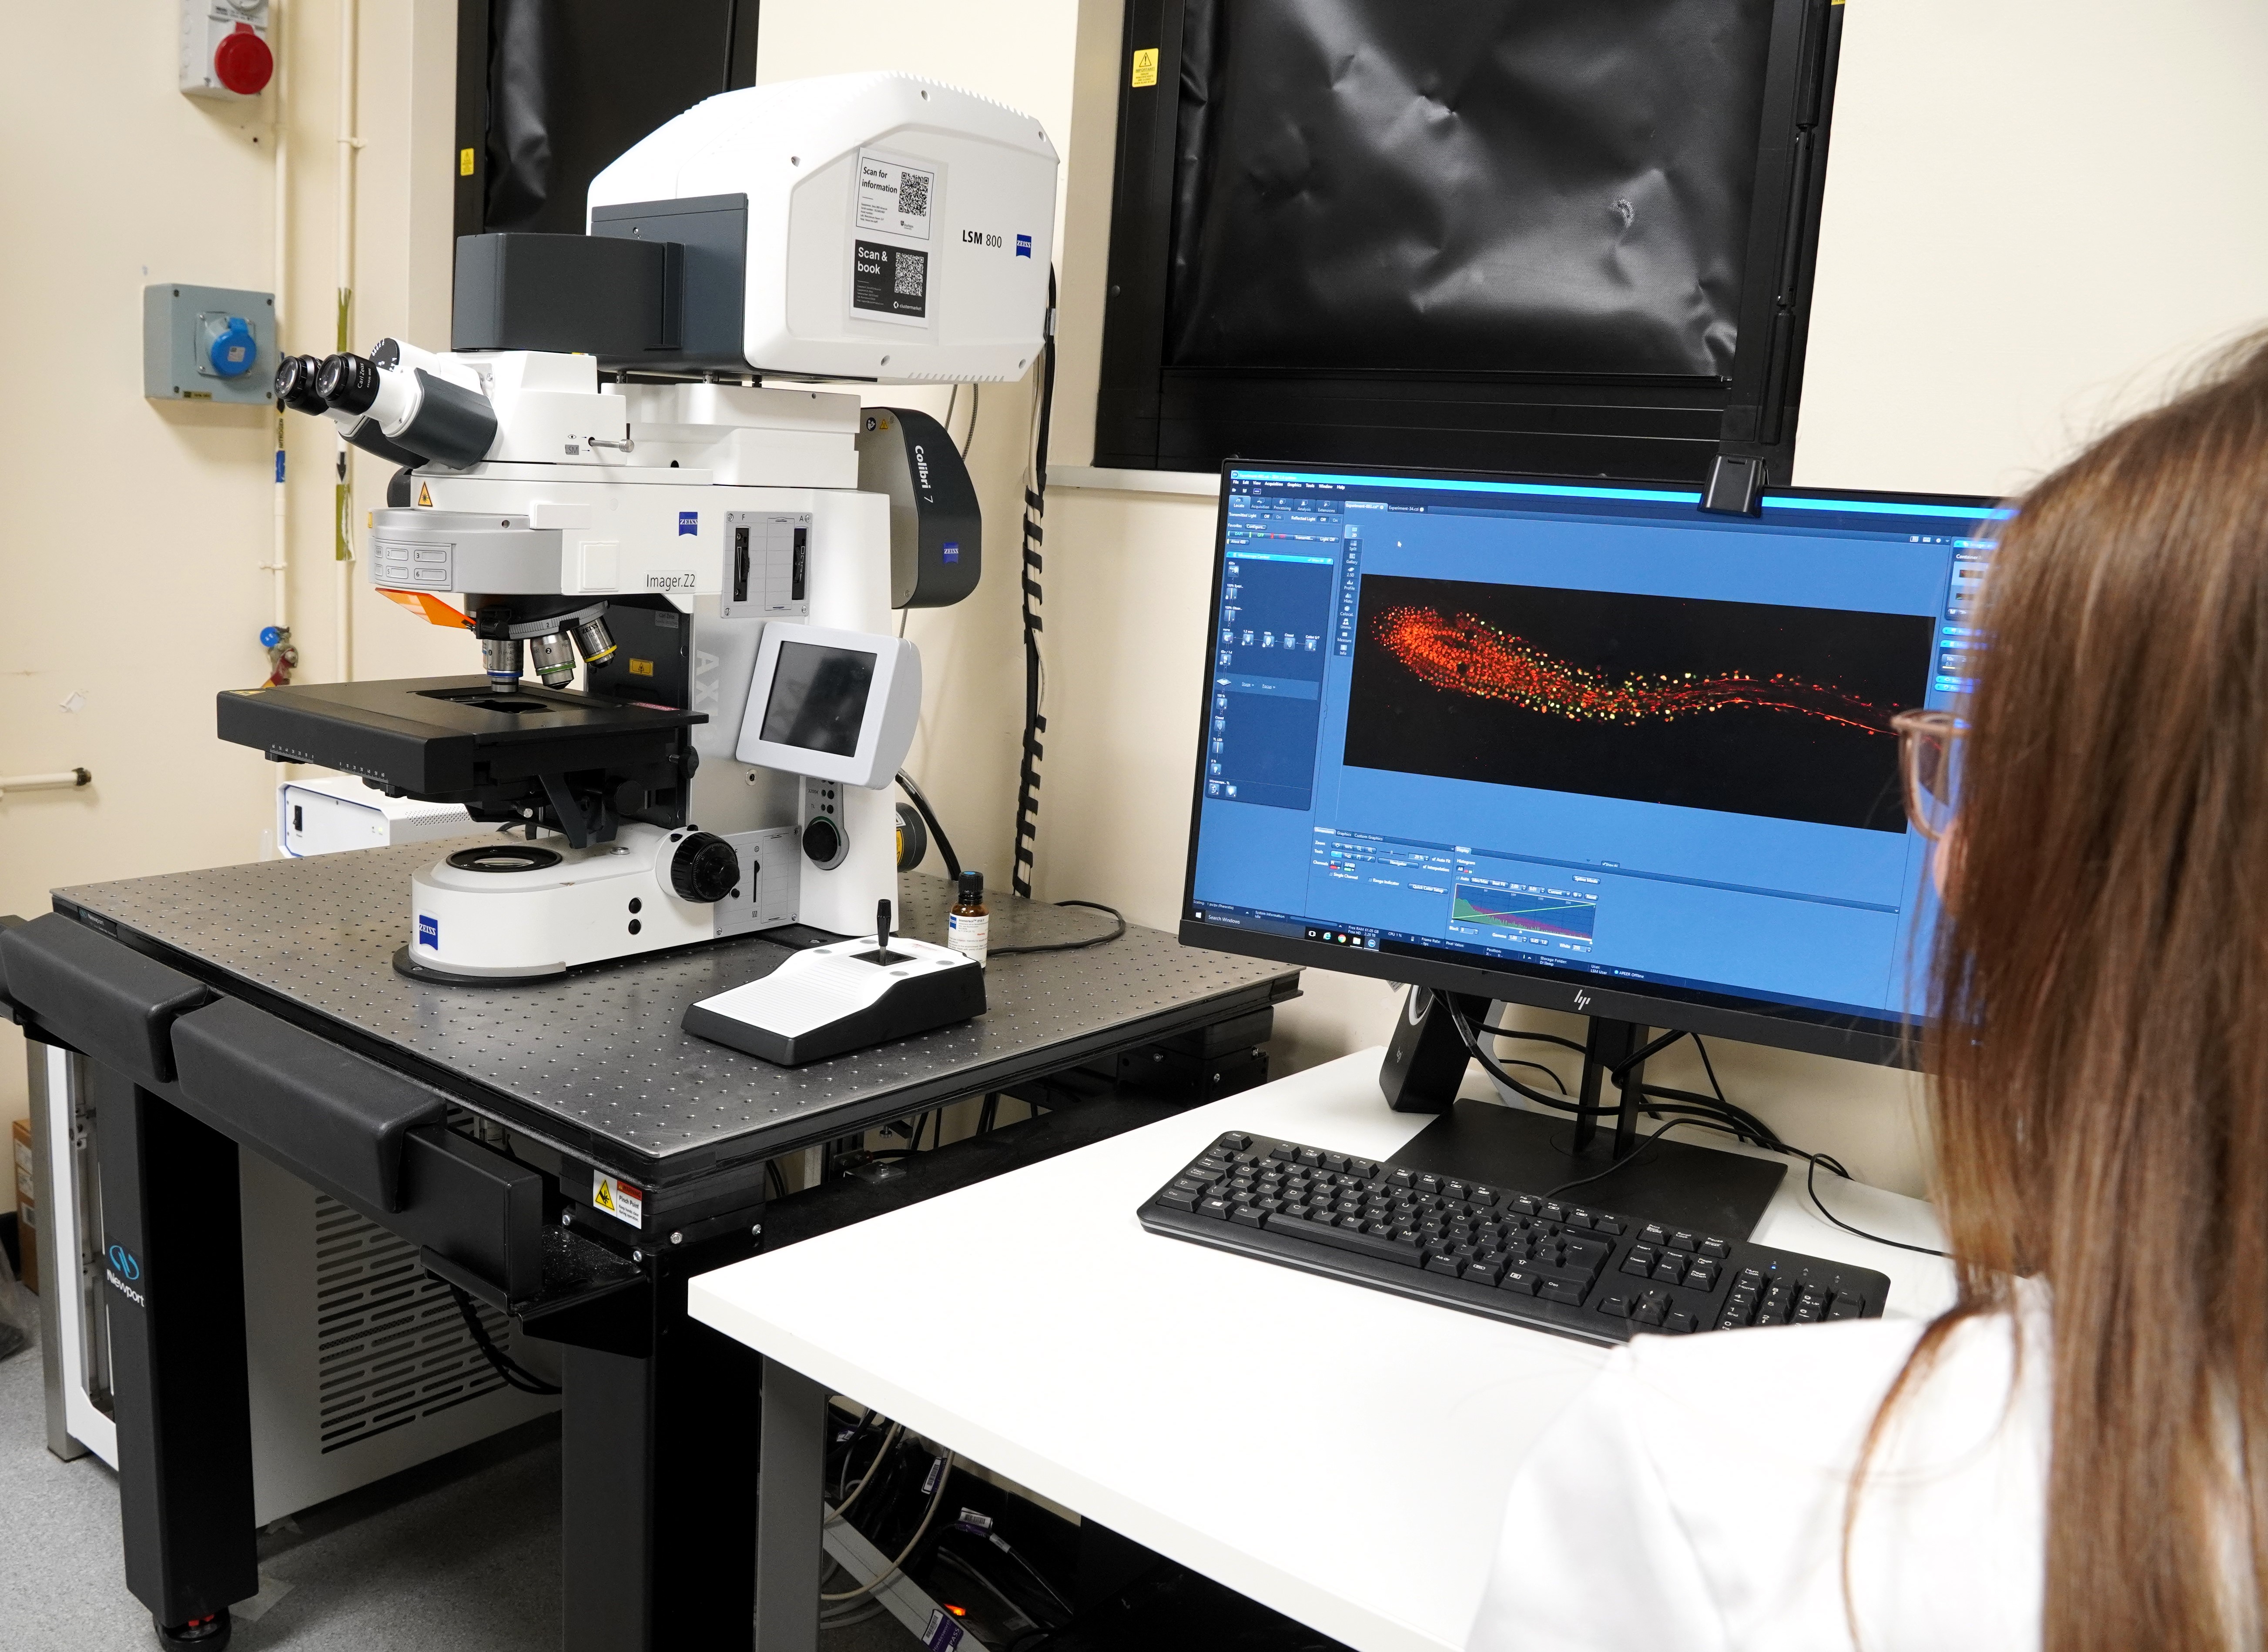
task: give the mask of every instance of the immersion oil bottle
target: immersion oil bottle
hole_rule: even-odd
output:
[[[984,903],[983,876],[981,871],[964,870],[959,880],[957,901],[948,914],[947,947],[982,966],[986,963],[989,943],[989,909]]]

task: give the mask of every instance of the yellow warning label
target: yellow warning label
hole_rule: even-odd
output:
[[[1160,52],[1158,48],[1141,48],[1134,53],[1132,62],[1131,85],[1138,88],[1155,86],[1158,78]]]
[[[643,1224],[643,1192],[634,1186],[614,1177],[594,1173],[593,1180],[592,1202],[594,1208],[611,1215],[636,1228]]]
[[[632,657],[628,661],[627,669],[630,674],[650,678],[654,675],[654,665],[652,660]]]
[[[474,175],[475,168],[475,153],[474,148],[467,147],[460,150],[459,159],[460,176],[468,177]]]
[[[432,503],[429,486],[421,482],[416,503],[421,507],[431,508]]]

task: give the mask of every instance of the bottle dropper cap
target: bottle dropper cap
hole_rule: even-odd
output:
[[[983,897],[983,874],[978,870],[965,870],[961,875],[958,886],[959,899],[963,904],[980,904]]]

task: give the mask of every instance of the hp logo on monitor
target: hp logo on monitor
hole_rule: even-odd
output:
[[[1587,990],[1579,989],[1574,997],[1574,1008],[1578,1012],[1585,1010],[1592,999]]]

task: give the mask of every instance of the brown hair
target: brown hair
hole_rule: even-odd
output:
[[[2052,1364],[2052,1450],[2047,1497],[2043,1641],[2046,1652],[2205,1652],[2250,1634],[2268,1579],[2268,335],[2242,348],[2214,378],[2105,437],[2029,492],[1993,557],[1982,613],[1989,639],[1968,716],[1958,825],[1931,973],[1938,1189],[1958,1283],[1957,1303],[1929,1327],[1875,1420],[1868,1451],[1955,1325],[2013,1305],[2016,1276],[2043,1277],[2054,1308]]]

